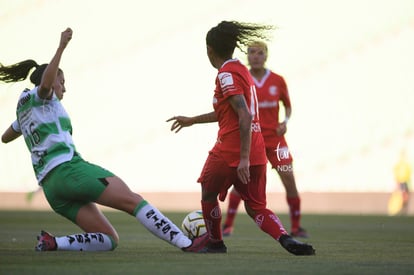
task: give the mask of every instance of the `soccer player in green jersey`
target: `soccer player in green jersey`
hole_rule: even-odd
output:
[[[26,144],[31,154],[33,168],[39,184],[42,188],[47,199],[54,211],[78,225],[85,233],[56,237],[42,230],[35,248],[37,251],[60,250],[89,251],[107,251],[115,249],[119,241],[119,237],[115,229],[99,209],[95,203],[123,211],[133,216],[156,236],[185,251],[192,252],[204,246],[207,240],[203,238],[191,240],[184,235],[180,229],[156,208],[150,204],[140,195],[131,191],[127,185],[118,177],[109,171],[97,165],[85,161],[76,150],[72,137],[72,127],[70,119],[61,102],[65,91],[65,79],[63,71],[58,67],[64,51],[72,37],[72,30],[68,27],[61,35],[59,46],[49,64],[38,65],[34,60],[27,60],[8,66],[0,65],[0,81],[8,83],[25,80],[33,68],[35,69],[30,76],[30,81],[36,86],[31,90],[27,89],[22,92],[17,105],[16,114],[17,118],[2,136],[2,143],[8,143],[23,135]]]

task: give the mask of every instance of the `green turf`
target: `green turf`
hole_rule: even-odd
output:
[[[312,236],[307,241],[316,247],[316,256],[299,257],[289,254],[276,242],[258,229],[256,225],[243,213],[236,218],[236,226],[234,235],[225,239],[228,250],[228,254],[197,254],[185,253],[156,238],[130,216],[119,212],[107,212],[106,214],[117,229],[121,239],[118,248],[111,252],[46,252],[40,253],[34,251],[35,237],[42,228],[56,235],[63,235],[80,232],[76,226],[52,212],[4,212],[0,213],[0,274],[174,274],[391,274],[414,274],[414,217],[323,215],[303,215],[302,223]],[[186,213],[166,213],[178,225]],[[288,217],[281,214],[281,219],[285,226],[289,224]]]

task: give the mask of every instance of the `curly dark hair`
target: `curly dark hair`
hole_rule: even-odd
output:
[[[218,25],[214,27],[209,30],[206,36],[206,42],[208,46],[212,47],[216,54],[222,58],[231,58],[236,47],[240,49],[242,52],[246,53],[245,48],[253,41],[258,39],[265,40],[270,40],[268,33],[268,31],[273,30],[275,26],[269,25],[263,25],[252,23],[243,23],[235,21],[221,21]]]

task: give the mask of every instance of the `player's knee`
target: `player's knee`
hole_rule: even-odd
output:
[[[216,192],[212,192],[204,191],[203,189],[202,194],[202,201],[209,202],[213,202],[217,201],[217,199],[218,193]]]
[[[256,204],[245,202],[245,208],[247,213],[250,217],[254,218],[254,217],[258,211],[259,212],[267,207],[264,205]]]
[[[109,236],[110,241],[111,239],[111,244],[112,246],[110,250],[112,251],[116,249],[118,245],[119,241],[119,238],[116,234],[115,236]]]

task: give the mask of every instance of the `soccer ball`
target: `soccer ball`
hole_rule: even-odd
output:
[[[202,212],[201,210],[196,210],[191,212],[184,218],[184,219],[181,226],[184,234],[191,239],[198,237],[202,235],[207,232]]]

